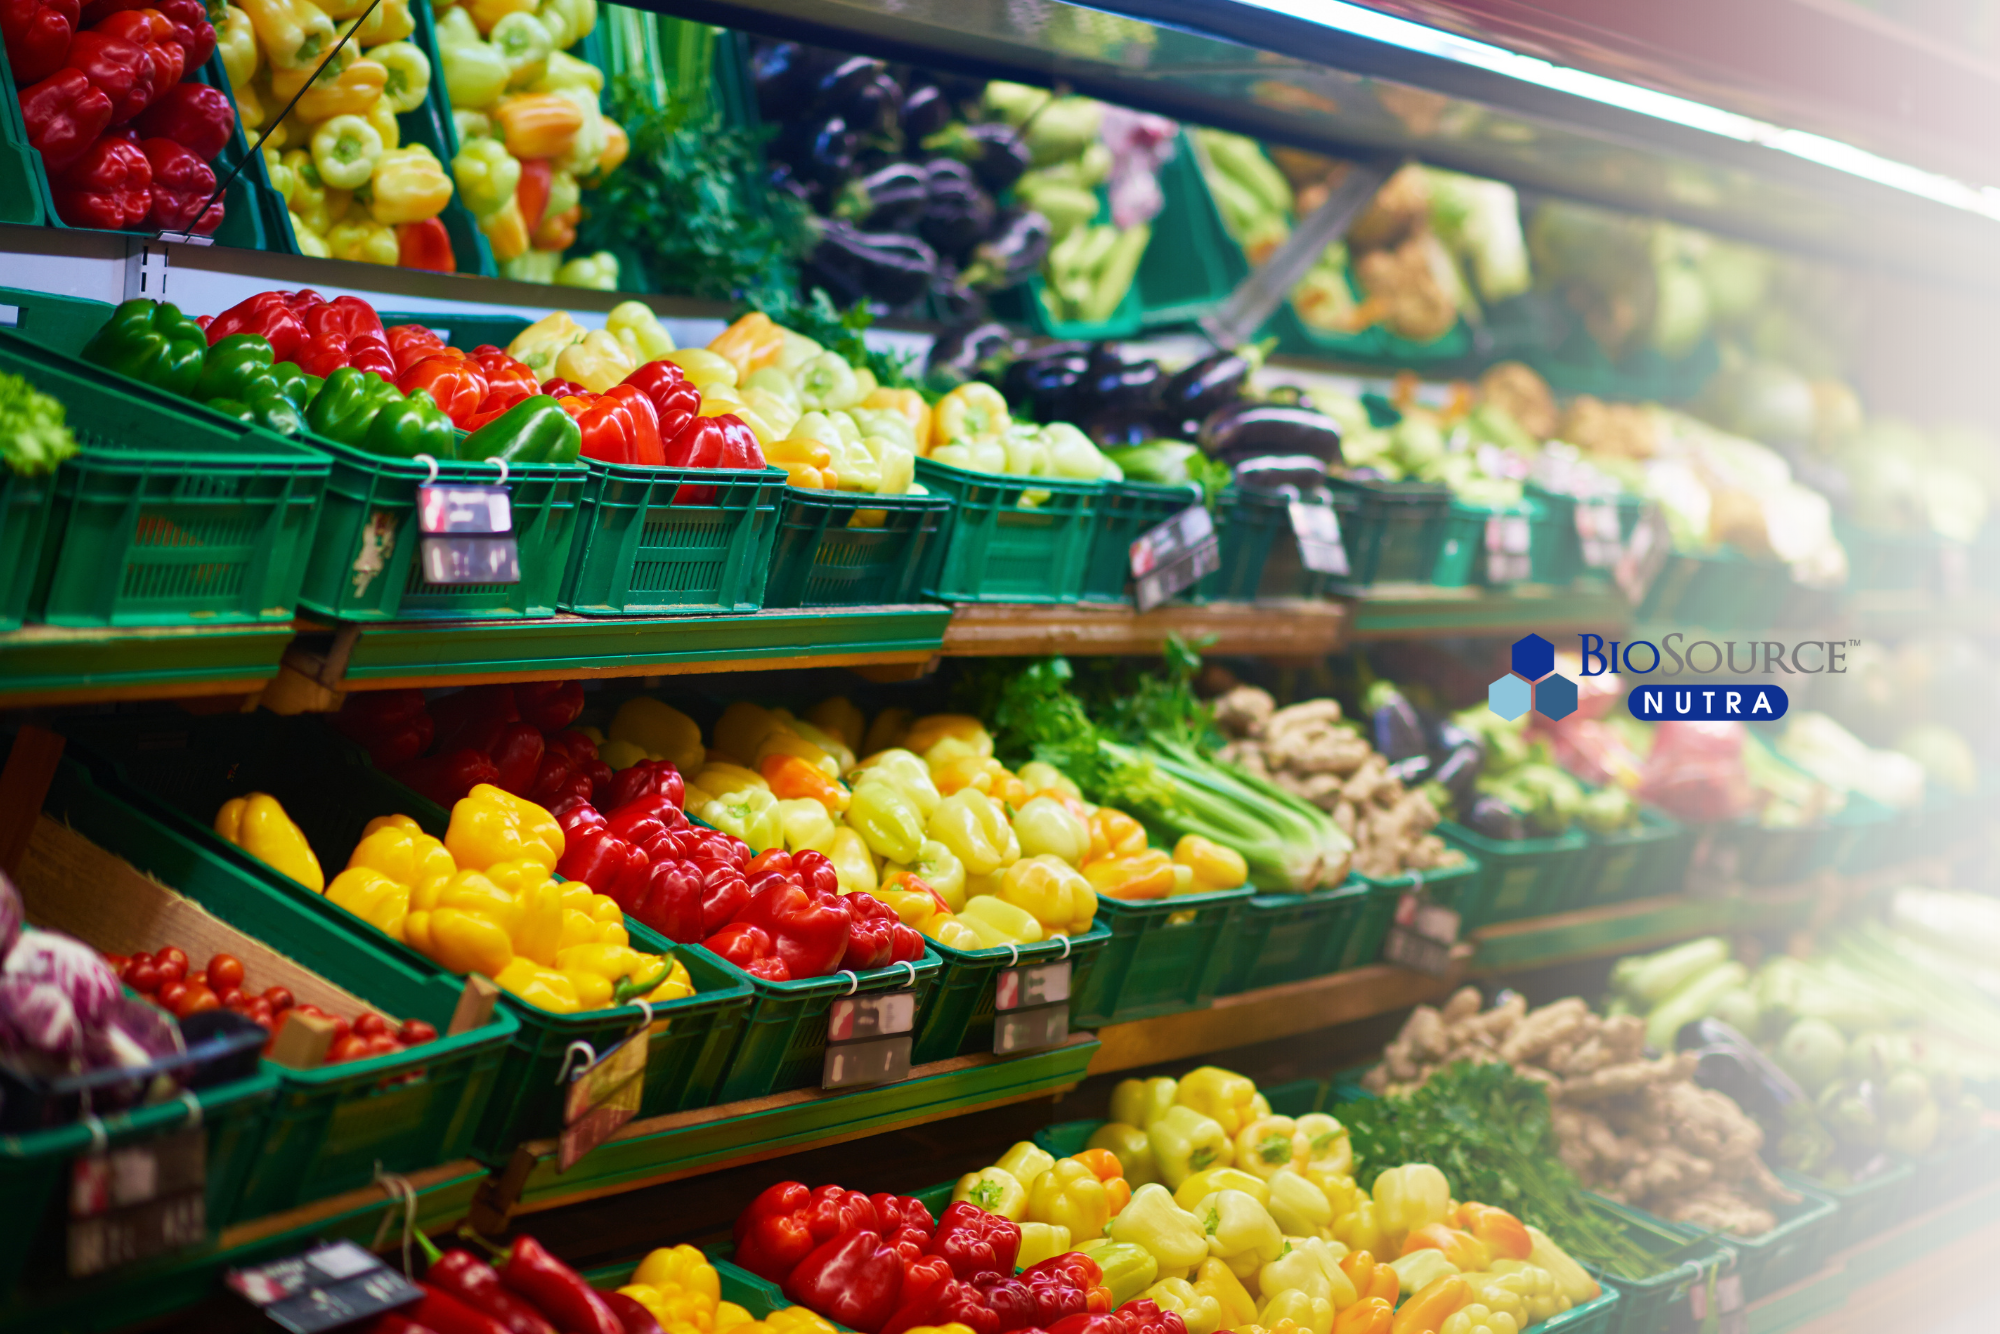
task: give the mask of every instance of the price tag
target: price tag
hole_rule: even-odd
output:
[[[1350,568],[1336,514],[1332,506],[1295,501],[1289,505],[1290,520],[1299,547],[1301,562],[1309,571],[1339,576],[1348,575]]]
[[[836,998],[830,1011],[822,1083],[825,1090],[896,1082],[908,1077],[916,998],[914,991],[895,991]]]
[[[1140,611],[1149,610],[1167,601],[1205,575],[1220,568],[1219,547],[1210,513],[1201,505],[1193,505],[1150,529],[1131,544],[1129,551],[1130,568],[1133,576],[1135,603]]]
[[[1671,555],[1671,538],[1665,521],[1657,504],[1648,504],[1613,569],[1613,579],[1630,604],[1636,607],[1643,603],[1650,588]]]
[[[1515,583],[1527,580],[1531,571],[1529,554],[1530,528],[1527,515],[1495,514],[1486,520],[1484,542],[1487,565],[1487,582],[1494,584]]]
[[[421,1300],[422,1290],[351,1240],[316,1246],[298,1256],[226,1273],[227,1285],[281,1327],[296,1334],[314,1334],[355,1324]]]
[[[438,585],[486,585],[520,583],[517,539],[512,535],[510,489],[504,485],[428,485],[418,487],[419,557],[425,581]]]
[[[1689,1290],[1688,1305],[1695,1328],[1712,1328],[1719,1334],[1746,1334],[1748,1323],[1740,1275],[1731,1273],[1696,1282]],[[1710,1303],[1712,1295],[1715,1318],[1710,1322]]]
[[[206,1132],[197,1126],[134,1144],[79,1155],[72,1163],[67,1246],[69,1276],[86,1277],[149,1257],[199,1244],[206,1239]]]
[[[1383,960],[1436,976],[1449,974],[1451,951],[1457,940],[1460,924],[1459,913],[1430,901],[1419,884],[1418,888],[1404,893],[1399,899],[1395,917],[1384,943]]]
[[[649,1026],[642,1026],[572,1076],[565,1095],[564,1126],[558,1145],[558,1171],[563,1173],[634,1117],[640,1105],[649,1044]]]
[[[1001,1056],[1059,1045],[1067,1040],[1072,964],[1067,959],[1041,965],[1005,969],[997,976],[995,998],[996,1018],[993,1051]]]
[[[1608,569],[1615,566],[1623,550],[1622,532],[1617,506],[1605,500],[1580,500],[1575,507],[1574,518],[1584,566],[1594,569]]]

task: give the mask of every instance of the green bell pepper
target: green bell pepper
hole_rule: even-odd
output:
[[[340,367],[329,375],[306,409],[306,422],[312,431],[331,440],[357,448],[366,448],[374,419],[385,403],[384,389],[400,402],[400,395],[379,377],[353,367]]]
[[[81,356],[92,363],[139,380],[182,397],[193,397],[201,378],[208,345],[205,332],[174,305],[139,298],[122,303],[82,350]]]
[[[281,435],[297,435],[305,428],[298,408],[273,378],[252,382],[243,401],[251,408],[257,424]]]
[[[208,348],[203,360],[202,371],[192,396],[204,402],[219,398],[248,403],[251,397],[251,384],[260,381],[270,381],[275,386],[272,345],[263,336],[245,333],[227,336]]]
[[[458,443],[457,457],[463,460],[503,460],[509,463],[570,463],[578,459],[581,442],[580,427],[553,397],[536,394],[520,402]]]
[[[413,390],[407,397],[384,402],[373,418],[363,448],[373,453],[402,458],[426,455],[439,460],[449,460],[456,456],[456,428],[425,390]]]
[[[306,374],[296,363],[282,362],[272,367],[272,377],[279,389],[298,411],[303,412],[323,383],[320,378]]]

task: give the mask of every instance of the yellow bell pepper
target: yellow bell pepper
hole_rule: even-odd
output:
[[[451,199],[454,185],[440,162],[423,145],[391,149],[382,153],[370,182],[369,210],[376,221],[392,226],[421,221],[437,216]]]
[[[1345,1245],[1352,1251],[1367,1251],[1378,1255],[1390,1252],[1390,1243],[1379,1223],[1378,1212],[1373,1200],[1358,1190],[1344,1208],[1337,1202],[1335,1216],[1330,1229],[1333,1239]]]
[[[684,713],[649,696],[635,696],[621,705],[608,730],[607,738],[636,746],[644,753],[642,757],[668,759],[686,776],[699,772],[705,760],[699,726]]]
[[[831,849],[827,854],[834,866],[839,885],[839,892],[844,894],[858,892],[877,893],[878,883],[875,865],[861,836],[852,828],[843,825],[835,829]]]
[[[699,767],[697,776],[703,788],[717,796],[730,796],[743,791],[758,791],[774,797],[767,780],[754,771],[725,761],[711,761]]]
[[[1346,1176],[1352,1173],[1353,1154],[1348,1131],[1336,1118],[1324,1113],[1310,1113],[1297,1119],[1297,1128],[1308,1137],[1307,1167]]]
[[[558,158],[570,150],[584,126],[584,113],[576,102],[556,92],[518,94],[502,98],[490,112],[509,152],[521,158]]]
[[[543,381],[556,377],[555,365],[558,357],[565,348],[584,339],[589,333],[565,311],[557,311],[526,327],[512,339],[506,350],[510,356],[526,365]],[[618,723],[615,719],[610,732],[615,738],[618,732]],[[629,708],[636,700],[627,702]]]
[[[1164,1076],[1148,1079],[1127,1079],[1119,1082],[1113,1089],[1109,1109],[1111,1120],[1146,1130],[1175,1105],[1178,1081]]]
[[[666,359],[680,367],[687,381],[704,394],[713,386],[733,387],[738,380],[734,363],[704,348],[681,348],[667,355]]]
[[[719,796],[701,807],[698,813],[704,823],[745,840],[756,853],[783,846],[783,829],[776,798],[766,789],[747,787],[741,790]]]
[[[446,90],[453,108],[476,111],[490,106],[504,93],[511,71],[507,62],[493,46],[484,40],[476,24],[464,6],[460,5],[441,11],[438,16],[435,31]]]
[[[1385,1249],[1400,1252],[1404,1239],[1417,1228],[1446,1221],[1450,1211],[1450,1187],[1442,1172],[1429,1164],[1406,1164],[1385,1171],[1376,1178],[1371,1191],[1382,1233],[1391,1246],[1386,1248],[1367,1248],[1380,1253]]]
[[[298,826],[292,821],[276,798],[267,794],[255,792],[228,801],[218,810],[213,827],[221,837],[272,868],[318,893],[324,890],[326,882],[319,862]]]
[[[1012,823],[1021,841],[1023,856],[1053,855],[1072,867],[1082,865],[1090,850],[1090,835],[1086,819],[1062,801],[1050,796],[1034,796],[1016,811]]]
[[[987,875],[1003,869],[1019,857],[1018,846],[1002,809],[983,793],[965,788],[944,799],[930,816],[926,826],[927,835],[950,849],[964,867],[968,875]]]
[[[1459,1269],[1442,1252],[1426,1249],[1417,1251],[1388,1262],[1388,1267],[1397,1275],[1400,1291],[1406,1296],[1411,1296],[1445,1277],[1459,1275]]]
[[[351,215],[330,226],[325,238],[328,251],[333,258],[392,267],[400,261],[400,247],[393,229],[368,217]]]
[[[582,385],[594,393],[603,393],[623,381],[637,366],[631,353],[614,333],[597,329],[586,334],[584,338],[568,345],[559,352],[555,364],[556,376]]]
[[[1258,1316],[1258,1323],[1269,1330],[1288,1323],[1301,1334],[1332,1334],[1336,1314],[1331,1300],[1293,1288],[1283,1290],[1267,1298]]]
[[[1529,1323],[1529,1298],[1534,1294],[1537,1284],[1536,1276],[1525,1270],[1516,1270],[1506,1274],[1474,1270],[1461,1273],[1466,1282],[1469,1302],[1485,1307],[1494,1314],[1505,1314],[1519,1327]]]
[[[1130,1124],[1112,1121],[1099,1127],[1088,1140],[1087,1148],[1109,1150],[1118,1161],[1124,1178],[1132,1189],[1157,1181],[1158,1175],[1149,1140],[1144,1130]],[[1134,1084],[1140,1081],[1123,1081]]]
[[[1248,1192],[1224,1189],[1207,1195],[1189,1211],[1202,1225],[1207,1235],[1211,1254],[1225,1262],[1240,1277],[1249,1277],[1278,1257],[1285,1244],[1283,1235],[1267,1210]]]
[[[863,774],[888,779],[907,797],[921,818],[927,821],[944,799],[932,780],[929,767],[921,757],[906,748],[892,747],[877,751],[859,762],[847,776],[857,783]]]
[[[1029,1220],[1019,1224],[1021,1237],[1016,1257],[1017,1268],[1025,1269],[1052,1257],[1068,1253],[1074,1249],[1071,1235],[1066,1227]]]
[[[827,808],[819,802],[808,798],[780,799],[776,802],[784,848],[791,853],[810,850],[826,854],[832,851],[838,831]]]
[[[871,892],[897,912],[900,922],[930,936],[936,928],[953,919],[953,913],[936,892],[919,878],[907,872],[899,872],[885,878],[880,887]]]
[[[319,63],[337,39],[333,23],[325,10],[307,0],[240,0],[240,6],[248,15],[265,58],[273,69],[292,70],[311,67]]]
[[[1254,1082],[1239,1074],[1214,1066],[1202,1066],[1179,1079],[1176,1095],[1177,1102],[1210,1117],[1230,1136],[1235,1136],[1251,1118],[1252,1103],[1257,1094]]]
[[[606,330],[614,335],[625,348],[635,365],[642,365],[663,358],[674,350],[673,338],[650,308],[640,301],[626,301],[614,307],[607,315]]]
[[[937,814],[933,814],[929,829],[910,791],[892,775],[876,770],[859,770],[844,819],[876,855],[905,866],[919,859],[928,836],[937,839]],[[938,839],[949,848],[950,839]]]
[[[835,481],[830,466],[831,456],[828,450],[815,442],[787,439],[765,446],[763,450],[767,463],[786,471],[788,485],[806,489],[834,489]]]
[[[404,940],[450,972],[461,974],[478,972],[494,978],[515,958],[514,934],[525,908],[515,897],[479,871],[466,869],[445,880],[432,880],[411,887],[410,909],[404,921]]]
[[[761,746],[770,735],[784,727],[784,720],[777,712],[746,701],[735,701],[726,707],[713,728],[713,742],[716,750],[740,762],[754,764]]]
[[[1004,439],[1011,422],[1006,402],[997,389],[982,382],[972,381],[958,387],[940,399],[932,414],[930,438],[932,448],[961,443],[972,444],[998,444]]]
[[[1267,1207],[1286,1234],[1296,1236],[1318,1236],[1331,1225],[1334,1217],[1333,1205],[1324,1192],[1290,1167],[1281,1167],[1267,1179],[1268,1194]]]
[[[401,923],[408,910],[411,892],[416,886],[450,879],[458,871],[455,863],[440,841],[426,833],[409,816],[397,815],[371,819],[344,870],[328,888],[326,897],[401,939]]]
[[[915,753],[923,754],[948,736],[971,746],[983,758],[991,758],[995,752],[993,738],[978,718],[969,715],[938,713],[915,718],[908,724],[905,734],[897,744]]]
[[[1173,861],[1190,869],[1193,873],[1194,885],[1192,892],[1211,892],[1235,889],[1246,883],[1248,878],[1247,862],[1240,853],[1197,835],[1186,834],[1175,844]]]
[[[1513,1315],[1504,1310],[1492,1309],[1486,1304],[1476,1300],[1446,1317],[1438,1327],[1438,1334],[1517,1334],[1522,1327]]]
[[[1163,1311],[1171,1311],[1178,1315],[1188,1334],[1214,1334],[1223,1327],[1221,1305],[1213,1296],[1200,1293],[1184,1278],[1166,1278],[1146,1289],[1142,1296],[1153,1301]]]
[[[1169,1189],[1176,1188],[1191,1175],[1211,1166],[1230,1166],[1233,1147],[1227,1133],[1217,1121],[1192,1107],[1178,1102],[1146,1127],[1161,1179]]]
[[[344,114],[325,121],[312,132],[310,142],[313,162],[320,176],[328,185],[347,190],[355,189],[368,183],[384,150],[379,132],[358,114]]]
[[[1218,1303],[1223,1328],[1239,1330],[1256,1322],[1258,1311],[1256,1302],[1240,1279],[1220,1260],[1212,1257],[1200,1263],[1191,1286],[1197,1294],[1211,1298]]]
[[[861,407],[894,412],[905,420],[909,427],[912,441],[919,453],[927,452],[931,438],[931,410],[920,393],[913,389],[896,390],[878,387],[864,398]]]
[[[992,1166],[964,1176],[954,1185],[952,1202],[968,1201],[987,1212],[998,1214],[1018,1223],[1026,1216],[1027,1193],[1017,1178],[1003,1168]]]
[[[1265,1180],[1234,1166],[1211,1166],[1196,1172],[1184,1179],[1175,1190],[1176,1201],[1184,1208],[1191,1210],[1207,1196],[1223,1190],[1235,1190],[1249,1195],[1261,1205],[1269,1202],[1269,1185]]]
[[[884,863],[883,878],[885,882],[900,874],[912,875],[934,891],[952,912],[962,909],[967,901],[965,872],[963,866],[949,848],[933,839],[926,838],[921,843],[915,860],[907,864],[891,860]]]
[[[379,871],[364,867],[352,867],[338,874],[325,891],[327,899],[382,930],[396,939],[403,939],[403,923],[409,909],[410,888]]]
[[[1160,1278],[1161,1264],[1144,1246],[1131,1242],[1116,1242],[1101,1238],[1077,1243],[1075,1249],[1091,1258],[1100,1267],[1103,1285],[1109,1289],[1114,1308],[1141,1295]]]
[[[561,971],[539,965],[524,956],[515,956],[492,976],[496,984],[528,1003],[554,1013],[575,1013],[585,1008],[571,979]]]
[[[565,848],[565,837],[555,819],[543,808],[490,784],[478,784],[454,806],[444,843],[459,867],[482,870],[502,862],[526,860],[537,864],[552,873]]]
[[[224,7],[224,19],[215,25],[217,43],[216,47],[233,91],[245,89],[257,71],[260,63],[259,46],[254,26],[248,13],[238,5],[229,4]]]
[[[1175,879],[1173,864],[1166,853],[1150,848],[1132,855],[1101,857],[1083,862],[1082,874],[1097,894],[1122,900],[1137,901],[1167,897],[1173,891]]]
[[[1096,912],[1096,894],[1087,879],[1059,857],[1047,854],[1023,858],[1007,868],[1002,876],[999,899],[1028,911],[1049,936],[1081,934],[1089,930]]]
[[[382,138],[385,154],[400,147],[400,126],[394,109],[385,97],[379,99],[363,114],[363,118]],[[365,204],[372,186],[363,188],[363,201]],[[381,172],[381,163],[378,159],[377,174]]]
[[[687,970],[678,957],[648,954],[623,945],[591,944],[571,947],[558,952],[553,965],[572,982],[585,1009],[599,1009],[630,1002],[633,996],[642,995],[650,1001],[660,1001],[695,994]]]
[[[284,71],[272,75],[272,93],[283,102],[296,93],[300,96],[293,113],[303,123],[315,123],[343,115],[364,115],[382,96],[388,80],[387,68],[373,59],[357,59],[336,76],[312,79],[309,87],[305,78],[293,79]]]
[[[1166,1188],[1158,1183],[1136,1188],[1131,1201],[1109,1224],[1106,1235],[1113,1241],[1143,1246],[1158,1262],[1160,1276],[1182,1277],[1209,1256],[1208,1235],[1198,1218],[1177,1206]]]
[[[1283,1168],[1303,1168],[1307,1161],[1309,1141],[1292,1118],[1274,1116],[1257,1119],[1246,1124],[1237,1133],[1234,1144],[1235,1163],[1245,1170],[1267,1179]]]
[[[1485,1278],[1494,1277],[1519,1278],[1519,1283],[1509,1282],[1507,1287],[1521,1298],[1523,1314],[1518,1318],[1523,1326],[1537,1324],[1571,1308],[1575,1303],[1559,1288],[1553,1275],[1547,1270],[1523,1260],[1495,1260],[1490,1274],[1466,1275],[1469,1286],[1477,1290]]]
[[[1103,1184],[1086,1165],[1073,1159],[1063,1159],[1056,1162],[1034,1179],[1028,1191],[1027,1220],[1066,1227],[1073,1237],[1090,1238],[1101,1234],[1111,1215],[1110,1201]]]
[[[1044,938],[1041,926],[1028,911],[991,895],[976,895],[970,897],[954,919],[974,932],[981,941],[980,949],[1034,943]]]

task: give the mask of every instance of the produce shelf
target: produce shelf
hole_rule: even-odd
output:
[[[118,628],[53,626],[34,624],[0,634],[0,707],[24,707],[58,703],[253,693],[274,677],[294,631],[290,624]]]
[[[1482,634],[1491,635],[1537,632],[1545,636],[1573,631],[1616,634],[1632,621],[1631,606],[1614,592],[1598,590],[1584,592],[1516,587],[1502,591],[1475,587],[1449,588],[1420,584],[1383,584],[1375,586],[1355,604],[1350,638],[1358,642],[1433,636]]]
[[[1021,1057],[968,1056],[915,1067],[904,1082],[840,1093],[799,1090],[630,1123],[565,1174],[558,1172],[555,1140],[527,1141],[480,1196],[472,1217],[481,1231],[498,1232],[514,1216],[712,1172],[735,1166],[1050,1095],[1072,1087],[1081,1080],[1100,1044],[1089,1035],[1077,1033],[1063,1046]]]
[[[1159,653],[1169,633],[1187,638],[1215,636],[1210,652],[1291,657],[1318,657],[1333,652],[1344,642],[1350,611],[1346,603],[1301,601],[1278,603],[1229,603],[1164,607],[1142,614],[1129,607],[1094,605],[957,604],[944,637],[943,652],[949,656],[1002,656],[1059,653],[1135,655]]]

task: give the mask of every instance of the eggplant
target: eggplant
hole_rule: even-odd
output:
[[[860,137],[849,128],[844,118],[834,116],[819,122],[800,122],[788,128],[772,141],[771,154],[789,167],[800,180],[816,191],[835,190],[854,174],[856,154],[860,146]]]
[[[913,88],[907,88],[900,112],[900,126],[906,144],[917,144],[923,139],[943,129],[950,121],[953,113],[950,101],[943,89],[934,84],[926,84]]]
[[[865,231],[907,231],[924,214],[928,196],[928,179],[923,169],[905,162],[894,162],[846,182],[840,190],[831,211],[832,216],[859,223]]]
[[[939,253],[957,262],[965,257],[993,226],[997,210],[990,195],[980,186],[967,165],[950,158],[936,158],[923,165],[928,185],[925,208],[917,227],[918,234]]]
[[[1193,363],[1171,377],[1162,388],[1160,398],[1162,409],[1179,421],[1199,421],[1239,398],[1253,368],[1249,360],[1236,352],[1220,351]]]
[[[1306,455],[1330,464],[1341,462],[1340,432],[1333,420],[1319,413],[1298,407],[1239,401],[1216,410],[1203,421],[1197,440],[1208,453],[1228,461],[1258,455]]]
[[[1472,805],[1466,823],[1473,831],[1485,837],[1505,841],[1518,841],[1527,837],[1527,827],[1520,814],[1498,798],[1481,795]]]
[[[819,82],[840,58],[836,53],[794,42],[778,42],[760,46],[751,57],[751,75],[756,100],[762,119],[771,124],[795,124],[809,117]]]
[[[1090,363],[1089,344],[1071,342],[1047,344],[1024,352],[1005,369],[999,387],[1012,408],[1026,410],[1039,421],[1075,421],[1080,414],[1074,410],[1082,402],[1080,388]]]
[[[1369,697],[1364,702],[1370,714],[1371,739],[1375,749],[1393,764],[1427,750],[1426,731],[1415,707],[1390,683],[1380,682],[1369,691]]]
[[[1151,443],[1162,439],[1161,421],[1157,413],[1144,403],[1126,403],[1109,406],[1100,406],[1082,415],[1081,428],[1102,450],[1119,449]]]
[[[869,102],[869,90],[878,78],[887,77],[887,63],[879,59],[863,56],[846,56],[822,73],[814,86],[811,115],[820,118],[839,116],[859,124]]]
[[[1159,411],[1160,394],[1168,378],[1156,361],[1127,362],[1113,344],[1099,344],[1093,352],[1083,391],[1086,396],[1086,415],[1093,416],[1130,409],[1141,409],[1170,427],[1176,419]]]
[[[1053,243],[1053,230],[1047,218],[1036,210],[1015,208],[1009,210],[998,219],[989,235],[974,247],[964,275],[968,284],[977,290],[1000,290],[1020,283],[1039,270]]]
[[[844,100],[841,113],[853,127],[866,136],[882,138],[894,142],[900,131],[900,119],[903,102],[903,88],[886,72],[877,76]]]
[[[1454,746],[1443,755],[1430,774],[1431,780],[1439,783],[1448,791],[1455,806],[1461,811],[1469,810],[1476,800],[1476,782],[1484,763],[1484,751],[1475,743],[1468,741]]]
[[[1252,490],[1309,492],[1324,488],[1328,475],[1323,461],[1309,455],[1271,455],[1259,454],[1230,459],[1232,479],[1240,486]]]
[[[1014,344],[1013,333],[1003,324],[989,321],[957,324],[940,332],[933,342],[926,363],[926,374],[947,376],[959,383],[977,377],[983,365],[996,361],[1011,354]]]
[[[966,323],[982,320],[989,313],[984,297],[964,283],[955,267],[941,258],[929,292],[932,314],[936,318],[954,323]]]
[[[1031,160],[1028,148],[1013,127],[998,123],[980,124],[953,123],[921,141],[925,151],[945,154],[967,164],[983,186],[997,194],[1010,189],[1030,167]]]
[[[838,305],[851,305],[864,299],[895,308],[911,305],[927,293],[938,270],[938,257],[922,240],[891,233],[866,233],[844,222],[830,221],[820,224],[820,238],[801,269],[808,283],[826,286]]]

